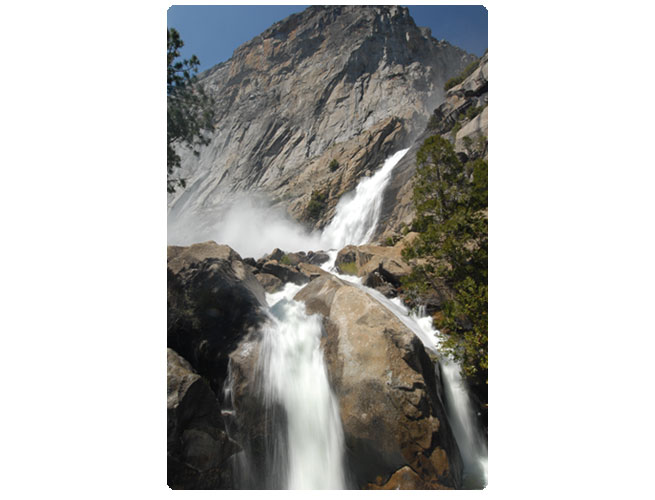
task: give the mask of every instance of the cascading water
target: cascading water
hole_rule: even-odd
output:
[[[263,338],[258,362],[266,408],[279,404],[285,410],[286,432],[273,437],[274,454],[281,462],[272,473],[278,475],[283,487],[289,489],[342,489],[346,487],[343,467],[344,453],[344,437],[337,402],[329,386],[327,371],[320,346],[322,323],[318,315],[306,315],[304,303],[294,301],[292,298],[301,287],[288,283],[281,292],[267,295],[271,315],[270,320],[263,330]]]
[[[281,292],[266,295],[270,310],[270,320],[262,331],[263,336],[258,367],[267,409],[280,404],[285,413],[285,430],[271,437],[274,449],[268,451],[276,458],[273,470],[267,472],[277,477],[273,484],[290,489],[338,489],[346,487],[346,474],[344,470],[344,437],[337,401],[329,386],[326,367],[320,347],[321,323],[320,317],[307,315],[303,304],[291,300],[301,287],[288,283]],[[328,251],[330,259],[320,267],[334,273],[334,263],[339,249],[349,244],[359,245],[367,243],[374,234],[379,217],[383,194],[393,169],[409,149],[403,149],[387,159],[382,168],[372,176],[362,180],[354,192],[340,200],[333,219],[320,236],[320,246]],[[442,354],[440,362],[446,394],[446,409],[464,464],[465,488],[483,488],[487,483],[487,454],[485,441],[479,434],[466,387],[460,375],[458,365]],[[412,315],[399,299],[389,299],[377,291],[362,285],[360,277],[337,275],[361,288],[383,305],[418,336],[428,350],[437,353],[441,342],[439,332],[433,329],[431,317]],[[306,243],[317,244],[314,239]]]
[[[371,176],[360,181],[354,193],[347,195],[340,200],[337,206],[334,218],[324,230],[321,237],[322,247],[328,249],[339,249],[348,244],[357,245],[367,243],[374,234],[379,216],[382,203],[382,195],[391,175],[393,169],[409,149],[404,149],[399,151],[386,160],[381,169]]]

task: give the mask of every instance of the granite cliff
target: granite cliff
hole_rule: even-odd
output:
[[[377,168],[389,154],[410,144],[424,130],[431,111],[444,100],[444,83],[476,58],[458,48],[432,37],[429,29],[416,26],[407,9],[395,6],[313,6],[278,23],[237,49],[231,59],[201,74],[199,79],[216,99],[217,128],[209,144],[198,157],[183,149],[181,175],[187,179],[187,188],[169,196],[169,242],[186,244],[215,237],[214,226],[229,205],[244,196],[264,198],[268,204],[283,210],[293,218],[313,227],[323,227],[332,217],[339,197],[354,188],[361,176]],[[312,199],[319,199],[318,210],[310,210]]]

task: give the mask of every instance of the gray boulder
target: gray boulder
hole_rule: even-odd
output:
[[[441,395],[442,389],[435,376],[435,369],[420,340],[389,311],[365,292],[332,276],[323,276],[314,280],[296,295],[295,299],[304,301],[309,313],[322,313],[325,329],[324,350],[331,384],[340,402],[340,410],[346,438],[349,466],[359,487],[365,487],[370,484],[382,485],[388,482],[392,475],[407,465],[418,475],[420,483],[430,488],[459,487],[461,483],[462,466],[459,451],[446,418]],[[412,475],[402,474],[396,477],[408,477]]]

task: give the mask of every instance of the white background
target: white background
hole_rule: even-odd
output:
[[[168,2],[114,2],[6,2],[0,15],[3,67],[0,79],[2,158],[2,318],[0,444],[3,498],[59,497],[74,498],[245,497],[249,492],[172,492],[166,487],[165,344],[166,318],[165,247],[166,237],[164,32]],[[483,492],[408,492],[415,497],[569,498],[608,495],[630,498],[647,497],[652,482],[653,280],[653,141],[652,18],[646,3],[488,1],[490,30],[490,372],[490,486]],[[306,493],[270,492],[276,497]],[[346,491],[345,496],[375,493]]]

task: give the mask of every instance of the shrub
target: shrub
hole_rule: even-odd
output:
[[[330,163],[329,164],[329,168],[331,172],[332,172],[336,171],[339,167],[340,166],[339,162],[335,159],[332,159]]]
[[[326,191],[313,191],[305,212],[307,220],[316,221],[320,218],[326,207],[327,193]]]
[[[352,275],[356,276],[358,271],[357,263],[353,262],[348,262],[346,263],[341,263],[337,266],[343,275],[344,274]]]
[[[479,63],[479,59],[476,60],[467,65],[463,71],[458,75],[450,79],[445,83],[444,88],[446,91],[462,82],[469,76],[470,76],[477,67]]]
[[[484,108],[484,106],[480,106],[476,107],[475,106],[471,106],[466,110],[465,117],[469,120],[473,119],[476,116],[482,112]]]

